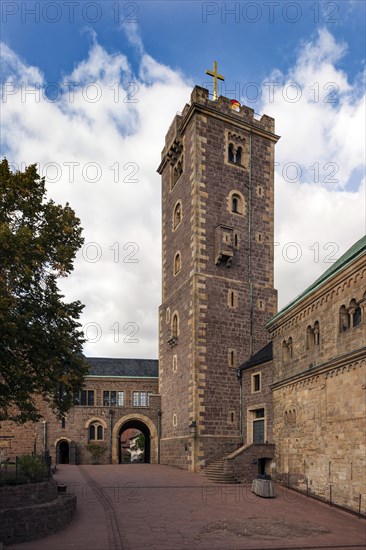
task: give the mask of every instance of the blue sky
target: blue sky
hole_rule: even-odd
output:
[[[351,80],[362,71],[365,58],[365,1],[317,2],[308,1],[292,2],[227,2],[171,1],[117,2],[113,1],[93,2],[84,1],[67,3],[59,0],[57,10],[53,2],[28,2],[4,2],[2,8],[2,30],[3,40],[31,65],[36,65],[42,69],[47,81],[59,81],[63,74],[68,73],[86,56],[90,45],[90,29],[96,31],[99,41],[109,52],[130,51],[133,59],[133,53],[123,30],[136,20],[146,49],[153,57],[161,62],[181,71],[188,78],[197,83],[208,81],[204,75],[205,69],[210,67],[213,59],[217,59],[229,83],[259,81],[275,66],[283,72],[293,63],[302,41],[310,38],[319,27],[326,27],[338,41],[347,41],[348,51],[339,64],[339,68],[346,69]]]
[[[96,356],[157,357],[158,324],[157,310],[161,300],[161,224],[160,179],[156,172],[165,135],[175,113],[182,110],[195,84],[211,86],[205,72],[217,60],[226,80],[220,92],[276,119],[276,132],[282,136],[276,147],[275,202],[275,278],[280,308],[302,291],[365,232],[365,1],[318,2],[308,1],[242,2],[97,2],[60,0],[56,2],[2,2],[2,120],[1,151],[15,168],[36,162],[46,179],[49,196],[61,203],[69,202],[81,218],[86,245],[77,256],[73,275],[61,283],[68,299],[80,299],[86,305],[82,320],[87,335],[86,354]],[[126,101],[126,87],[135,91],[134,101]],[[87,94],[94,89],[101,95],[95,101]],[[65,82],[75,82],[72,98]],[[137,327],[137,338],[127,337]],[[113,89],[122,92],[116,100]],[[54,98],[55,85],[60,94]]]

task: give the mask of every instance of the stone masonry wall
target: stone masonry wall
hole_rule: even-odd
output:
[[[16,486],[0,486],[0,543],[11,544],[34,540],[54,533],[68,524],[74,516],[76,505],[76,496],[67,494],[59,496],[56,482],[52,480],[47,482],[24,484]]]
[[[273,323],[271,328],[274,350],[274,382],[273,386],[274,416],[273,438],[276,445],[276,478],[303,490],[307,489],[318,496],[354,510],[358,510],[360,495],[362,510],[366,510],[366,455],[365,432],[366,406],[366,316],[365,283],[366,271],[363,256],[353,261],[298,304]],[[361,311],[360,322],[343,332],[340,327],[340,309],[343,304],[348,307],[352,300],[359,304]],[[314,326],[315,321],[319,323],[319,344],[307,349],[306,335],[308,326]],[[285,360],[281,354],[282,342],[291,336],[293,344],[292,357]]]
[[[254,365],[242,371],[242,391],[243,397],[242,401],[243,415],[243,439],[244,445],[253,443],[253,434],[254,410],[264,408],[264,418],[265,422],[264,435],[264,442],[273,443],[273,399],[271,387],[273,376],[273,363],[270,361],[259,365]],[[260,374],[261,384],[261,389],[257,392],[254,391],[253,378],[254,374]]]
[[[43,452],[45,443],[44,439],[45,435],[44,420],[46,421],[46,448],[49,449],[53,464],[57,461],[56,452],[57,443],[63,440],[76,443],[77,463],[91,463],[91,456],[86,447],[89,441],[88,425],[93,421],[100,422],[104,427],[104,437],[103,441],[106,445],[106,451],[100,461],[107,464],[110,459],[110,426],[109,411],[113,410],[113,431],[116,426],[122,426],[123,422],[135,418],[146,422],[150,430],[155,452],[152,457],[153,461],[157,461],[157,438],[158,412],[161,407],[160,398],[157,394],[158,390],[158,380],[154,378],[135,379],[121,378],[102,378],[86,377],[85,389],[95,391],[95,406],[73,406],[65,418],[64,428],[61,421],[43,401],[39,398],[39,405],[43,418],[40,422],[34,423],[29,422],[19,427],[11,422],[1,422],[0,436],[14,436],[10,439],[4,439],[0,451],[1,460],[12,459],[19,455],[32,453],[35,449],[38,454]],[[125,406],[103,406],[103,390],[124,390]],[[148,407],[134,407],[132,403],[132,391],[144,391],[153,393]],[[117,434],[112,438],[113,454],[113,461],[118,463],[118,448]]]

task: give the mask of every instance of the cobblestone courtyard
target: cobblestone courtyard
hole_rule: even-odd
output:
[[[78,500],[76,517],[65,530],[55,535],[37,541],[5,547],[10,550],[178,550],[183,549],[196,550],[278,549],[353,549],[366,547],[365,521],[342,511],[277,486],[275,499],[262,499],[254,495],[246,485],[215,485],[202,476],[159,465],[133,464],[129,465],[91,466],[60,465],[54,477],[58,483],[66,483],[69,491],[77,495]]]

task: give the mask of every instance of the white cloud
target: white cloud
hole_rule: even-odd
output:
[[[260,110],[276,118],[276,131],[282,136],[276,148],[277,160],[286,177],[286,163],[296,163],[301,167],[304,181],[311,181],[323,184],[330,189],[345,188],[354,170],[364,167],[365,135],[363,120],[365,120],[365,101],[364,88],[361,78],[350,84],[346,74],[335,66],[346,52],[346,45],[336,43],[334,38],[327,30],[321,29],[315,41],[302,44],[296,64],[285,75],[275,69],[262,88],[268,92]],[[269,82],[276,83],[273,96],[269,96]],[[320,179],[313,174],[319,169]],[[290,179],[294,177],[290,171],[288,175]]]
[[[30,95],[22,98],[21,93],[9,94],[4,104],[2,120],[8,159],[18,165],[38,162],[48,182],[48,195],[58,202],[69,202],[81,219],[86,243],[97,243],[78,253],[73,274],[61,284],[68,299],[80,299],[86,306],[82,321],[91,324],[87,334],[90,339],[101,334],[100,341],[86,345],[85,354],[97,356],[157,357],[158,327],[158,308],[161,299],[160,178],[156,172],[164,142],[165,132],[177,110],[189,100],[191,90],[180,75],[146,55],[141,58],[139,75],[133,75],[125,54],[110,55],[95,39],[87,58],[76,66],[70,75],[65,75],[59,100],[51,103],[40,91],[39,98]],[[45,82],[41,72],[22,63],[10,48],[5,47],[8,63],[14,72],[8,76],[19,83]],[[138,343],[128,343],[129,338],[138,339]],[[131,337],[135,325],[139,332]]]
[[[68,299],[80,299],[86,306],[82,321],[90,324],[89,338],[95,336],[98,328],[100,341],[85,345],[86,354],[96,356],[157,357],[158,309],[161,297],[161,201],[160,178],[156,173],[165,134],[176,112],[188,101],[193,83],[185,81],[182,75],[154,59],[145,51],[136,29],[131,28],[129,38],[140,58],[137,74],[133,73],[129,60],[123,53],[110,54],[94,39],[87,58],[78,64],[69,75],[64,76],[63,87],[58,101],[50,102],[40,93],[39,102],[27,95],[25,104],[20,92],[8,95],[1,111],[8,160],[20,164],[40,163],[40,172],[47,176],[49,196],[61,203],[69,201],[82,221],[86,243],[98,243],[78,254],[74,274],[62,283]],[[316,41],[304,45],[296,63],[285,75],[276,70],[266,80],[297,81],[304,92],[298,103],[286,102],[279,87],[272,101],[265,102],[260,110],[275,117],[278,132],[282,137],[277,146],[276,208],[276,284],[282,305],[301,291],[329,266],[323,259],[333,250],[323,248],[332,241],[339,246],[338,258],[362,233],[364,215],[361,204],[365,184],[352,192],[343,190],[355,169],[363,166],[363,103],[359,81],[349,83],[346,75],[335,66],[346,50],[346,45],[336,43],[328,31],[321,31]],[[8,82],[44,84],[44,77],[37,67],[28,67],[9,47],[4,46]],[[297,162],[303,170],[304,180],[289,184],[283,176],[283,167],[290,162]],[[298,242],[303,256],[296,264],[283,260],[282,253],[288,242]],[[325,85],[335,81],[339,90],[339,104],[324,103]],[[324,164],[334,162],[340,167],[335,177],[339,182],[324,183],[333,165],[324,170]],[[137,323],[139,343],[126,343],[132,327],[126,323]],[[315,163],[319,164],[319,184],[310,178],[316,168],[308,169]],[[319,88],[320,102],[311,101],[317,82]],[[309,248],[319,242],[319,262],[314,261],[317,247]],[[291,259],[296,250],[286,247]],[[97,253],[102,257],[93,263]],[[80,83],[71,87],[70,82]]]
[[[275,284],[279,291],[279,308],[283,306],[308,286],[344,252],[365,233],[365,180],[361,181],[360,175],[365,172],[365,100],[363,80],[360,76],[351,84],[345,73],[337,68],[337,63],[346,54],[346,44],[338,44],[330,33],[324,29],[319,31],[315,41],[303,43],[296,62],[285,75],[276,69],[266,81],[281,83],[276,89],[273,97],[262,103],[261,111],[276,118],[276,132],[282,137],[276,146],[275,201],[275,240],[278,244],[275,248]],[[290,82],[294,82],[301,91],[299,101],[293,102],[286,100],[286,92],[291,93]]]

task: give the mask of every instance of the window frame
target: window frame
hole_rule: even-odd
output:
[[[124,405],[124,390],[119,390],[114,389],[116,390],[103,390],[102,399],[103,407],[123,407]],[[122,404],[119,404],[120,398],[121,396],[122,398]]]
[[[78,392],[79,393],[74,394],[74,401],[73,405],[76,406],[87,406],[94,407],[95,405],[95,390],[83,389]]]
[[[254,394],[260,393],[262,390],[262,380],[261,371],[257,371],[259,372],[252,373],[251,378],[251,393]],[[256,387],[256,380],[259,380],[259,387],[257,390]]]

